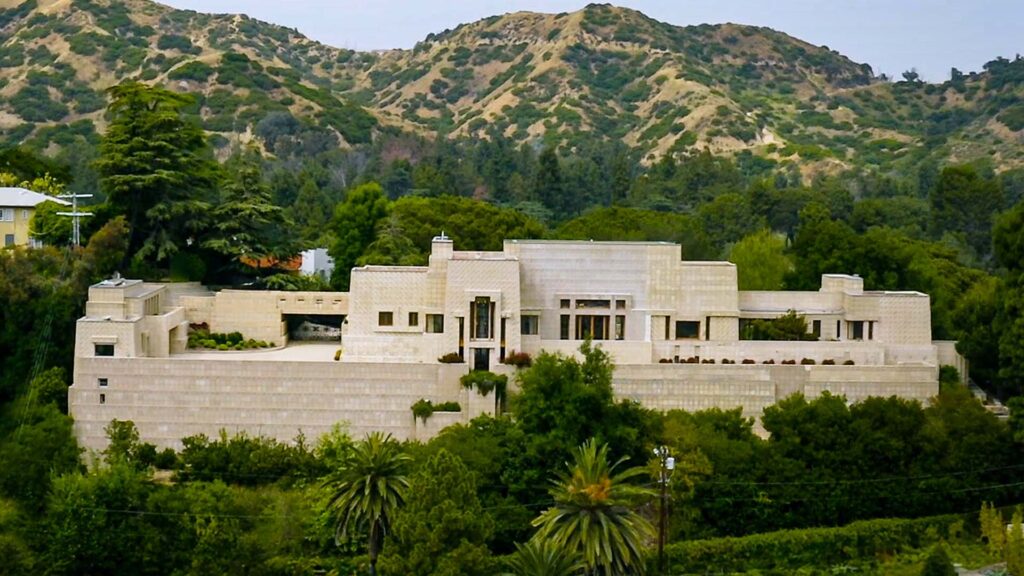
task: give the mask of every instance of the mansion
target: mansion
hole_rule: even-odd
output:
[[[91,286],[85,315],[77,324],[74,381],[68,397],[80,443],[97,450],[106,444],[103,429],[111,419],[134,420],[144,441],[175,447],[188,435],[244,432],[290,441],[300,433],[312,438],[345,421],[354,436],[376,429],[404,438],[428,439],[442,428],[494,410],[494,400],[460,386],[459,377],[474,369],[513,374],[505,360],[515,353],[576,353],[587,338],[609,353],[616,365],[613,381],[616,395],[656,409],[742,408],[745,415],[757,417],[767,405],[798,391],[812,398],[828,390],[854,401],[870,396],[897,396],[925,400],[938,392],[938,367],[947,363],[967,372],[952,342],[932,342],[929,296],[916,292],[865,291],[859,276],[823,274],[820,291],[738,291],[736,267],[728,262],[688,262],[681,259],[681,246],[669,243],[506,240],[501,251],[457,251],[450,238],[435,237],[427,266],[367,266],[352,270],[350,292],[209,291],[197,284],[153,284],[117,278]],[[745,340],[750,322],[781,317],[793,310],[807,321],[807,339],[788,341]],[[237,333],[266,347],[244,350],[189,349],[189,332],[199,328],[215,333]],[[410,406],[421,399],[459,403],[459,412],[436,412],[428,419],[414,418]]]

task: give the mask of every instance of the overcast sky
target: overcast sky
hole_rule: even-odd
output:
[[[870,64],[877,74],[883,72],[895,77],[914,66],[927,81],[947,80],[951,66],[966,72],[980,70],[983,64],[999,55],[1011,58],[1024,51],[1024,0],[620,0],[617,4],[634,8],[656,19],[678,25],[731,22],[771,27],[812,43],[831,47],[856,61]],[[304,35],[333,46],[360,50],[410,48],[428,34],[493,15],[523,10],[547,12],[575,11],[586,5],[587,1],[546,0],[160,0],[169,5],[206,12],[244,13],[259,19],[298,29]]]

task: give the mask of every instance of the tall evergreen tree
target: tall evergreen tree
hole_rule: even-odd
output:
[[[193,236],[205,228],[205,222],[216,166],[209,151],[205,136],[198,124],[184,116],[184,109],[193,102],[190,97],[130,80],[107,90],[111,100],[108,110],[110,124],[101,144],[100,156],[96,163],[102,187],[115,214],[124,214],[130,227],[129,255],[152,262],[162,262],[187,245]]]
[[[273,204],[270,189],[263,179],[260,154],[254,149],[247,149],[229,165],[230,176],[222,190],[220,203],[212,212],[215,234],[203,244],[206,247],[234,259],[243,258],[249,261],[258,261],[270,256],[280,256],[288,252],[284,238],[286,221],[282,209]]]
[[[553,212],[556,220],[563,220],[570,216],[566,211],[567,206],[563,179],[559,159],[554,148],[543,149],[538,159],[539,164],[534,183],[534,197]]]
[[[368,183],[352,189],[343,203],[337,206],[334,216],[333,225],[336,241],[330,249],[330,254],[336,264],[332,282],[339,290],[348,290],[351,277],[351,269],[368,247],[375,239],[377,224],[388,215],[388,201],[380,185],[376,183]]]

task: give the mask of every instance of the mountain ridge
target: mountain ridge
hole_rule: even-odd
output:
[[[1024,165],[1022,61],[996,60],[1003,82],[993,87],[994,69],[933,85],[914,81],[891,83],[875,76],[870,66],[772,29],[734,24],[673,26],[630,9],[595,3],[572,13],[517,12],[486,18],[430,35],[410,49],[359,52],[323,45],[294,30],[241,15],[199,13],[141,0],[0,0],[0,131],[7,143],[24,143],[44,149],[63,146],[77,138],[95,139],[104,127],[102,90],[115,82],[136,79],[199,95],[195,109],[218,145],[258,138],[260,122],[288,117],[346,145],[366,144],[381,133],[405,131],[447,137],[501,135],[523,142],[574,147],[589,138],[615,139],[644,152],[648,159],[705,149],[722,154],[749,154],[775,163],[796,165],[808,175],[865,163],[885,167],[931,158],[963,161],[987,156],[1000,168]]]

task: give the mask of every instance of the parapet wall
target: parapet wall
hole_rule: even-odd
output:
[[[181,448],[181,438],[201,433],[213,436],[223,428],[230,434],[243,431],[253,435],[263,435],[290,442],[301,432],[311,440],[329,431],[335,423],[346,422],[353,437],[377,430],[391,433],[401,439],[416,437],[416,430],[410,406],[419,399],[460,402],[463,410],[458,419],[466,421],[493,406],[493,399],[469,398],[478,394],[461,388],[458,378],[467,371],[466,365],[268,361],[252,360],[197,360],[185,355],[169,358],[78,358],[73,386],[69,390],[69,402],[79,443],[86,449],[100,450],[106,446],[104,428],[112,419],[133,420],[143,440],[164,447]],[[106,386],[100,386],[100,378],[106,378]]]

